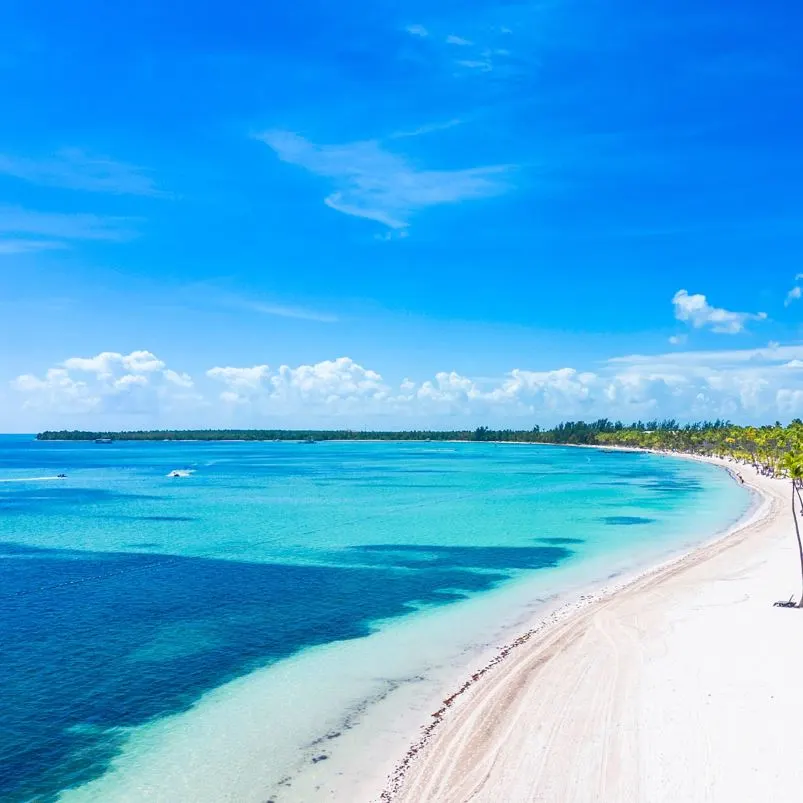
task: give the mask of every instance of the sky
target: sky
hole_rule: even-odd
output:
[[[534,2],[347,0],[280,3],[143,0],[135,4],[90,0],[6,0],[0,23],[0,431],[174,427],[320,427],[377,428],[547,425],[569,418],[717,418],[758,423],[803,416],[803,52],[798,43],[803,11],[781,0],[655,0],[549,0]]]

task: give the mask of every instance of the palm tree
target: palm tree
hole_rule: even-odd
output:
[[[801,484],[803,484],[803,456],[799,453],[787,453],[784,459],[784,466],[788,473],[791,480],[792,492],[792,510],[800,561],[802,589],[803,589],[803,543],[801,540],[800,528],[796,508],[796,501],[801,507],[801,515],[803,515],[803,498],[801,498]],[[803,607],[803,590],[800,599],[797,606],[799,608]]]

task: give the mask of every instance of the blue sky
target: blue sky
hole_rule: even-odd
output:
[[[803,240],[802,61],[797,35],[803,13],[779,2],[500,2],[192,3],[12,2],[0,26],[0,385],[0,431],[29,431],[45,427],[515,425],[547,423],[569,416],[717,416],[757,421],[803,414],[803,349],[800,333]]]

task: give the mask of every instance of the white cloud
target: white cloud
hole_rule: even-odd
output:
[[[195,385],[189,374],[185,373],[179,373],[171,369],[165,369],[162,373],[162,375],[166,381],[180,387],[191,388]]]
[[[672,345],[681,345],[685,343],[687,339],[687,336],[683,334],[679,335],[673,335],[668,338],[668,342]]]
[[[364,368],[346,356],[338,359],[294,367],[282,365],[273,373],[266,364],[243,368],[227,367],[215,367],[206,372],[209,377],[227,386],[221,397],[232,404],[250,402],[275,412],[291,412],[300,410],[341,412],[346,409],[353,409],[357,403],[384,400],[390,391],[378,373]]]
[[[137,375],[127,374],[115,380],[113,384],[116,389],[126,389],[133,386],[145,387],[148,383],[148,378],[141,375]]]
[[[423,38],[427,37],[429,35],[429,31],[422,25],[418,24],[412,24],[405,27],[405,31],[409,34],[415,36]]]
[[[728,334],[737,334],[743,331],[747,322],[753,320],[758,321],[766,319],[766,313],[761,312],[755,313],[734,312],[709,305],[705,295],[699,294],[691,295],[684,289],[680,289],[673,298],[673,303],[675,310],[675,317],[679,320],[688,323],[695,328],[708,328],[715,333]]]
[[[238,398],[238,394],[258,391],[266,387],[265,383],[271,376],[269,365],[255,365],[257,366],[239,368],[235,367],[216,367],[207,371],[207,376],[226,385],[229,389],[222,394],[223,399],[231,401]]]
[[[27,396],[23,406],[31,408],[48,408],[72,412],[90,412],[101,405],[101,397],[93,393],[86,382],[74,379],[64,368],[50,368],[41,379],[33,375],[27,374],[19,376],[11,383],[13,388]]]
[[[468,46],[473,44],[471,41],[456,35],[450,35],[446,37],[446,43],[459,46]]]
[[[67,148],[59,151],[53,156],[38,159],[0,154],[0,173],[42,185],[97,192],[151,196],[165,196],[156,187],[151,177],[140,167],[116,161],[104,156],[91,155],[79,149]]]
[[[165,364],[149,351],[139,350],[126,355],[115,352],[103,352],[91,358],[76,357],[67,359],[63,364],[66,369],[96,374],[100,377],[108,377],[113,375],[118,368],[137,373],[151,373],[165,369]]]
[[[193,382],[191,376],[167,368],[164,362],[148,351],[141,350],[125,354],[114,352],[103,352],[89,358],[73,357],[47,370],[42,377],[31,374],[19,375],[10,385],[22,395],[24,408],[55,416],[80,413],[153,416],[198,403],[200,397],[192,390]]]
[[[412,215],[429,207],[497,196],[507,191],[510,186],[501,178],[510,166],[500,165],[454,170],[429,170],[417,168],[401,156],[388,151],[376,140],[361,141],[340,145],[317,145],[296,134],[285,131],[268,131],[257,137],[268,144],[282,161],[300,166],[317,175],[331,179],[334,190],[323,200],[326,205],[342,213],[375,221],[397,231],[408,227]]]
[[[281,396],[296,395],[306,398],[326,399],[350,396],[373,397],[377,394],[383,395],[387,389],[383,382],[381,375],[358,364],[348,357],[341,357],[334,360],[323,361],[312,365],[301,365],[295,369],[283,364],[271,381],[275,395]]]
[[[465,404],[482,397],[482,392],[474,381],[455,372],[440,372],[436,374],[434,381],[425,381],[418,388],[412,398],[428,401]]]

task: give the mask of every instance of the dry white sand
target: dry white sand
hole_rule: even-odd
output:
[[[455,699],[418,753],[392,781],[383,798],[411,803],[481,801],[572,803],[623,802],[676,803],[803,800],[803,766],[798,738],[803,705],[803,610],[774,608],[772,602],[800,593],[799,565],[791,515],[789,483],[758,476],[751,468],[738,467],[744,477],[763,497],[762,505],[750,521],[726,537],[646,576],[612,594],[604,595],[550,625],[511,652]]]

